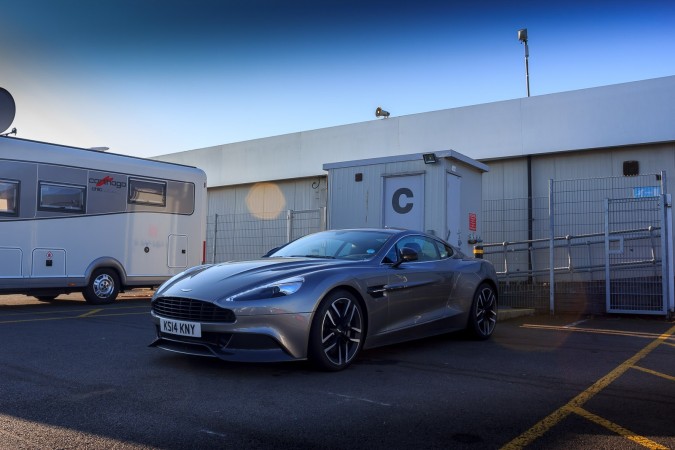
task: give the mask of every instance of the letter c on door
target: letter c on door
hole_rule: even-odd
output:
[[[406,214],[410,212],[413,207],[413,203],[409,202],[404,205],[401,205],[401,197],[406,197],[410,199],[414,197],[412,191],[408,188],[400,188],[394,192],[392,199],[392,206],[395,212],[402,214]]]

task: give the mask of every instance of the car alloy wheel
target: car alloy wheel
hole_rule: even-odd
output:
[[[348,366],[358,354],[362,346],[363,328],[363,313],[360,303],[347,291],[335,291],[323,300],[315,316],[310,338],[310,358],[321,367],[327,370],[341,370]]]
[[[468,328],[475,338],[483,340],[489,338],[492,334],[495,328],[497,320],[497,296],[495,291],[492,286],[486,283],[482,283],[478,288],[474,296],[474,300],[472,305]]]

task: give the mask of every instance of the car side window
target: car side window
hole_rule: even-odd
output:
[[[387,264],[393,264],[397,262],[399,258],[398,255],[398,247],[396,243],[388,252],[384,258],[382,262],[382,263]]]
[[[398,259],[398,254],[401,248],[407,247],[418,253],[418,261],[432,261],[441,259],[441,254],[438,249],[434,240],[421,236],[406,236],[397,242],[388,253],[383,261],[385,263],[395,263]]]
[[[446,259],[452,256],[453,256],[454,253],[453,248],[440,242],[436,241],[435,243],[441,259]]]

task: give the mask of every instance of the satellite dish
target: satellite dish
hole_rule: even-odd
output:
[[[6,90],[0,87],[0,133],[1,133],[8,129],[12,123],[15,117],[16,108],[14,100],[11,94]]]

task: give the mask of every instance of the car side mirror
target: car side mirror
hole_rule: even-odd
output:
[[[412,249],[407,247],[402,247],[399,253],[399,259],[392,267],[396,267],[400,266],[404,262],[417,261],[419,257],[416,251]]]

